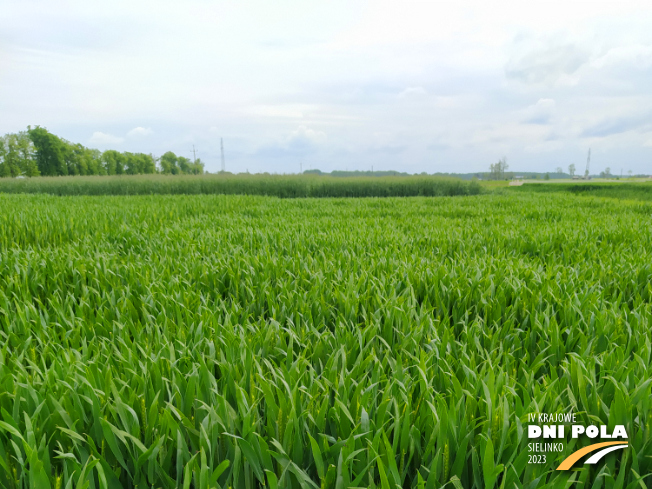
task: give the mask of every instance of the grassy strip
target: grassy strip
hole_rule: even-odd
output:
[[[588,195],[598,197],[608,197],[610,198],[652,201],[652,182],[632,183],[594,183],[564,183],[526,184],[519,187],[510,187],[508,192],[543,193],[566,192],[578,195]]]
[[[157,194],[229,194],[274,196],[284,198],[315,197],[394,197],[475,195],[481,193],[482,189],[478,183],[449,178],[416,176],[412,177],[366,177],[344,178],[304,175],[288,176],[266,175],[239,175],[172,176],[158,175],[72,177],[40,177],[25,179],[0,179],[0,193],[39,193],[57,195],[134,195]]]

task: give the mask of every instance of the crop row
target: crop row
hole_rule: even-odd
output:
[[[314,197],[387,197],[476,195],[482,193],[479,183],[449,178],[420,176],[339,178],[327,176],[303,175],[282,175],[214,174],[195,176],[139,175],[117,176],[65,177],[37,177],[21,179],[0,178],[0,193],[42,193],[54,195],[138,195],[165,194],[220,194],[261,195],[285,198]]]

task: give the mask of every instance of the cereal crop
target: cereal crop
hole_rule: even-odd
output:
[[[262,196],[214,195],[70,196],[0,195],[0,488],[48,488],[379,488],[645,488],[651,483],[652,377],[652,205],[642,202],[521,192],[458,197],[282,199]],[[626,426],[629,449],[608,456],[603,463],[566,472],[528,462],[527,413],[573,411],[585,423]],[[572,449],[547,455],[558,464]]]

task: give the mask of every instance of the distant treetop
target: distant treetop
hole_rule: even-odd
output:
[[[160,173],[167,174],[204,174],[204,163],[199,159],[193,161],[168,151],[158,160],[152,154],[121,152],[113,150],[102,151],[87,148],[82,145],[69,142],[47,131],[47,129],[39,126],[33,128],[29,126],[27,130],[14,134],[6,134],[0,138],[0,177],[88,175],[127,175]]]

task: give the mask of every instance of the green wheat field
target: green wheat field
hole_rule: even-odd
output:
[[[652,467],[652,202],[554,191],[488,193],[469,187],[459,196],[421,197],[285,199],[258,195],[192,195],[70,196],[0,193],[0,487],[9,489],[224,488],[476,488],[582,488],[629,489],[650,487]],[[553,470],[575,447],[549,455],[548,465],[528,464],[527,413],[573,411],[584,424],[626,425],[630,448],[607,456],[604,463],[563,473]]]

